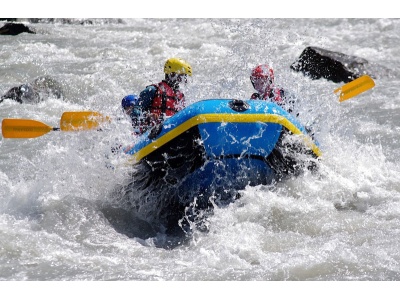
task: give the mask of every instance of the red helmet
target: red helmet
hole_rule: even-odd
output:
[[[252,82],[257,78],[268,78],[272,84],[273,80],[274,82],[274,72],[272,68],[265,64],[261,65],[259,65],[252,70],[251,74],[250,79]]]

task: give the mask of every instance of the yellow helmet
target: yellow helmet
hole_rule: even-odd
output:
[[[177,58],[171,58],[166,61],[164,68],[164,72],[165,74],[169,74],[173,72],[179,74],[186,74],[190,76],[192,76],[192,69],[190,65],[185,61],[183,59]]]

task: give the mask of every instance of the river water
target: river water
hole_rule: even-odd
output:
[[[400,167],[399,159],[400,115],[399,93],[400,19],[192,19],[92,19],[82,25],[79,19],[66,23],[59,20],[37,23],[25,22],[38,33],[0,37],[0,91],[2,95],[11,88],[46,74],[58,80],[64,88],[64,99],[50,98],[38,104],[21,104],[8,99],[0,103],[0,118],[35,119],[57,128],[63,111],[98,111],[115,119],[105,131],[52,132],[34,139],[0,139],[0,281],[334,281],[396,281],[400,279]],[[194,231],[190,238],[169,248],[168,236],[161,233],[147,238],[121,233],[121,227],[136,229],[125,217],[116,223],[115,216],[104,213],[110,191],[125,179],[129,171],[119,157],[110,157],[110,144],[132,142],[129,122],[122,117],[120,102],[124,95],[141,91],[148,84],[161,81],[164,61],[171,56],[182,57],[192,65],[193,75],[183,88],[188,103],[215,98],[247,99],[253,92],[249,79],[250,70],[257,64],[268,63],[274,67],[276,82],[298,96],[302,122],[313,126],[323,154],[318,174],[305,173],[299,177],[265,186],[247,187],[238,200],[227,207],[217,208],[209,219],[209,232]],[[322,79],[313,80],[288,68],[308,45],[365,58],[374,66],[376,87],[341,104],[333,90],[342,85]]]

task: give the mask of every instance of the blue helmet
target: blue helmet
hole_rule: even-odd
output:
[[[124,109],[131,107],[138,104],[139,97],[136,95],[127,95],[122,99],[122,103],[121,104]]]

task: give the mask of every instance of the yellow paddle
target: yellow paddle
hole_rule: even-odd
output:
[[[60,122],[60,127],[62,131],[72,131],[85,130],[96,129],[99,125],[99,124],[110,120],[109,116],[104,116],[98,112],[86,111],[88,112],[63,112]]]
[[[68,131],[89,130],[97,128],[101,122],[109,121],[109,117],[106,117],[97,112],[64,112],[60,121],[60,128],[54,128],[42,122],[34,120],[22,119],[3,119],[2,124],[2,134],[4,138],[34,138],[39,137],[51,131]]]
[[[41,136],[51,131],[56,131],[61,129],[58,128],[53,128],[41,122],[33,120],[21,119],[3,119],[2,124],[2,134],[4,138],[33,138]]]
[[[375,84],[372,78],[367,75],[364,75],[354,80],[335,90],[334,93],[336,93],[340,92],[339,97],[339,101],[341,102],[349,99],[374,87],[376,85]]]

